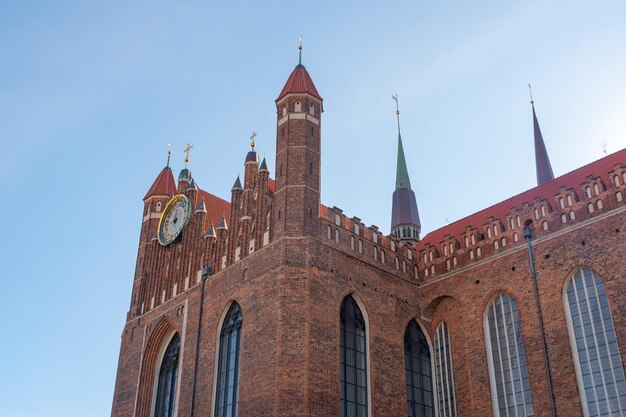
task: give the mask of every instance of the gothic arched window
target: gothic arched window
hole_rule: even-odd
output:
[[[340,349],[341,353],[340,370],[341,385],[340,396],[341,417],[359,417],[368,415],[368,381],[367,358],[366,324],[362,313],[354,298],[349,295],[342,302],[340,315],[341,329]]]
[[[522,337],[517,302],[506,294],[498,293],[488,306],[485,318],[485,328],[494,417],[531,417],[535,415],[532,402],[525,349],[525,345]]]
[[[179,362],[180,338],[177,332],[170,341],[161,362],[159,373],[154,417],[170,417],[174,416],[176,405],[176,390]]]
[[[242,315],[239,305],[235,302],[233,302],[224,321],[220,335],[217,379],[215,409],[215,417],[233,417],[237,416],[239,376],[239,364]]]
[[[408,417],[435,417],[433,393],[431,358],[430,350],[427,339],[419,325],[413,319],[405,331],[404,340],[406,382]]]
[[[435,361],[435,367],[437,387],[439,416],[442,417],[456,417],[456,412],[455,389],[452,365],[451,347],[450,336],[447,324],[442,321],[437,328],[434,345]]]
[[[626,415],[626,383],[613,322],[603,281],[594,270],[580,268],[573,272],[565,287],[564,298],[569,332],[584,417],[605,416],[609,417]]]

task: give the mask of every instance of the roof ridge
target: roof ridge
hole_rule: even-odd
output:
[[[623,154],[626,158],[626,147],[613,153],[579,167],[562,175],[544,183],[528,189],[491,205],[476,212],[470,214],[453,222],[433,230],[426,234],[415,246],[419,246],[422,243],[427,241],[429,237],[436,233],[448,228],[453,229],[452,225],[458,225],[458,223],[465,221],[470,218],[490,211],[496,207],[504,204],[509,201],[512,201],[526,193],[536,189],[546,188],[550,185],[552,185],[557,181],[565,177],[572,176],[576,173],[583,171],[593,165],[600,165],[602,161],[617,157]],[[542,197],[542,196],[538,194],[532,198]],[[597,175],[606,175],[609,171]],[[567,186],[565,183],[563,186]]]

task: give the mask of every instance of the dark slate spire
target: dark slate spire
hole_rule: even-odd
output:
[[[540,185],[553,179],[554,179],[554,176],[550,162],[546,148],[537,118],[534,106],[534,100],[532,96],[532,90],[530,93],[531,98],[530,102],[532,107],[534,135],[534,143],[536,166],[537,185]],[[529,91],[531,87],[529,83]]]
[[[239,190],[243,189],[240,179],[239,175],[238,175],[234,184],[232,188],[232,190],[239,189]]]
[[[217,226],[217,229],[228,229],[227,223],[223,214]]]
[[[265,157],[264,157],[259,167],[259,171],[267,171],[269,172],[266,161]]]
[[[216,234],[215,229],[213,225],[211,225],[206,233],[204,237],[207,238],[216,238]]]
[[[411,187],[406,161],[401,138],[399,113],[397,94],[393,98],[396,103],[396,110],[398,130],[398,148],[397,161],[396,184],[395,190],[393,194],[392,207],[391,233],[401,241],[406,243],[413,244],[419,240],[419,236],[421,229],[421,225],[415,195]]]

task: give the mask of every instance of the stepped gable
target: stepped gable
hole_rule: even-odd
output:
[[[479,229],[485,224],[489,222],[489,218],[499,219],[506,226],[506,218],[514,208],[521,208],[524,202],[531,204],[537,199],[545,199],[552,202],[555,195],[559,193],[561,187],[572,188],[582,197],[581,186],[590,175],[601,178],[605,185],[609,187],[611,183],[608,173],[613,170],[615,164],[626,163],[626,148],[540,185],[448,225],[429,233],[413,247],[417,253],[428,244],[438,246],[448,234],[461,242],[461,235],[469,225]]]
[[[308,93],[315,97],[321,101],[323,100],[317,90],[311,78],[306,69],[303,65],[299,64],[295,68],[289,77],[281,92],[276,100],[278,101],[288,94],[293,93]]]
[[[156,195],[163,196],[171,196],[175,194],[177,188],[174,179],[172,171],[169,167],[165,167],[157,177],[145,196],[143,200],[147,200],[148,198]]]

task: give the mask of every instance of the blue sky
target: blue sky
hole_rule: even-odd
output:
[[[167,142],[174,143],[173,169],[181,169],[184,143],[194,143],[190,168],[201,187],[226,199],[243,163],[251,130],[257,131],[258,152],[267,156],[271,172],[274,168],[276,97],[297,61],[297,36],[304,36],[304,62],[325,100],[322,133],[322,202],[388,231],[395,173],[396,139],[393,93],[399,93],[405,151],[425,233],[534,186],[535,178],[527,82],[533,83],[537,112],[556,176],[603,156],[602,144],[610,153],[626,147],[626,25],[626,3],[618,1],[430,2],[404,1],[393,2],[226,2],[145,0],[97,2],[0,0],[0,202],[3,299],[0,320],[5,334],[0,354],[0,417],[96,417],[110,415],[120,336],[128,308],[144,195],[166,160]]]

